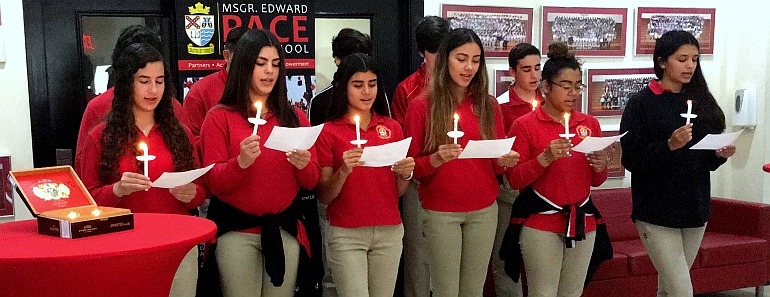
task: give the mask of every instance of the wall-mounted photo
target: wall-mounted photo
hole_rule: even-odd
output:
[[[589,8],[567,7],[557,7],[543,6],[542,11],[541,50],[544,56],[547,55],[549,44],[553,41],[563,41],[575,52],[578,57],[587,56],[625,56],[625,42],[627,18],[627,8]]]
[[[498,97],[504,93],[509,90],[509,88],[514,81],[514,77],[510,74],[509,70],[495,70],[495,97]]]
[[[655,79],[654,68],[635,68],[633,69],[589,69],[587,83],[588,87],[587,114],[594,116],[621,116],[630,97],[635,93],[646,88],[650,80]]]
[[[532,28],[533,8],[478,6],[450,5],[442,4],[441,8],[442,12],[442,17],[448,19],[452,28],[465,28],[472,29],[480,38],[483,44],[486,57],[507,57],[510,50],[518,43],[532,43]]]
[[[610,162],[608,165],[608,178],[625,178],[625,169],[621,162],[622,154],[622,148],[620,142],[616,142],[611,145],[613,149]],[[602,131],[602,137],[610,137],[619,135],[619,131]]]
[[[653,53],[656,40],[666,32],[674,30],[683,30],[692,34],[698,41],[701,54],[713,54],[714,46],[714,30],[715,8],[663,8],[641,7],[637,9],[636,48],[635,54],[651,54]]]

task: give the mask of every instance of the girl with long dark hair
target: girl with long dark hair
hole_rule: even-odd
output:
[[[238,41],[220,104],[210,110],[201,128],[201,141],[204,164],[215,164],[208,175],[209,187],[216,198],[212,198],[208,217],[218,225],[217,244],[214,255],[218,264],[223,296],[293,296],[295,287],[301,245],[306,248],[301,239],[306,237],[296,214],[288,210],[300,188],[313,189],[317,184],[320,170],[312,150],[295,150],[287,153],[262,147],[261,140],[267,139],[275,127],[291,127],[310,126],[307,118],[301,111],[291,106],[287,97],[284,53],[280,43],[271,32],[251,28]],[[247,119],[256,117],[263,119],[265,123],[259,126],[257,134],[252,135],[256,128]],[[257,114],[254,105],[258,102],[262,104],[261,114]]]
[[[191,141],[193,134],[175,117],[172,102],[174,95],[173,80],[169,73],[169,68],[158,50],[146,43],[136,43],[127,47],[117,58],[114,65],[116,77],[115,92],[111,109],[105,122],[90,130],[83,152],[84,160],[82,174],[83,181],[98,205],[127,208],[136,213],[144,212],[182,214],[187,215],[205,200],[207,193],[202,184],[192,183],[171,189],[153,188],[150,183],[165,172],[185,171],[197,168],[199,163]],[[191,250],[182,262],[172,285],[171,296],[194,296],[197,277],[197,247]],[[142,171],[143,165],[135,157],[142,154],[138,147],[141,142],[146,144],[151,154],[157,157],[148,164],[149,173]]]
[[[693,290],[689,272],[700,246],[710,214],[710,200],[711,194],[710,173],[726,162],[735,152],[735,146],[727,146],[714,151],[688,149],[709,134],[719,134],[725,130],[725,116],[708,87],[701,69],[699,46],[697,39],[686,31],[671,31],[662,35],[656,42],[653,57],[654,68],[657,79],[649,82],[648,87],[631,97],[622,117],[620,128],[621,133],[629,132],[621,140],[623,165],[630,171],[633,203],[632,216],[642,240],[658,273],[658,296],[693,296]],[[689,124],[679,115],[687,111],[687,100],[691,100],[693,114],[698,115]]]

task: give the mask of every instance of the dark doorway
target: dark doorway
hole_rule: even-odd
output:
[[[111,63],[110,56],[120,31],[129,25],[142,24],[157,30],[166,48],[165,54],[174,59],[171,49],[173,30],[172,22],[173,2],[160,0],[109,1],[100,0],[59,0],[55,1],[35,0],[23,0],[28,70],[34,167],[72,164],[78,131],[83,112],[89,99],[104,90],[109,80],[104,71]]]

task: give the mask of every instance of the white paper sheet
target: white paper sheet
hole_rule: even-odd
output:
[[[163,188],[173,188],[191,183],[192,182],[206,173],[215,165],[213,163],[207,167],[188,171],[184,172],[164,172],[157,180],[152,183],[152,187]]]
[[[716,150],[729,145],[733,145],[737,138],[743,133],[743,129],[736,132],[720,134],[709,134],[700,141],[691,147],[690,149],[699,150]]]
[[[589,153],[602,150],[616,142],[620,140],[621,137],[625,136],[628,132],[628,131],[620,135],[609,137],[593,137],[589,136],[582,140],[578,145],[573,147],[571,150],[584,153]]]
[[[377,167],[390,166],[406,157],[409,147],[411,143],[412,137],[410,137],[400,141],[383,145],[376,146],[364,147],[363,153],[360,159],[365,164],[362,166],[373,167]]]
[[[287,128],[285,127],[274,127],[269,137],[264,143],[265,147],[285,152],[288,152],[295,149],[307,150],[313,146],[322,130],[324,123],[316,126],[310,127]]]
[[[498,158],[503,155],[509,153],[515,140],[515,137],[505,139],[489,140],[469,140],[469,141],[458,158],[460,159],[477,158]]]

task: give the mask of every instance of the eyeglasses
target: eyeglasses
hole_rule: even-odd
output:
[[[555,82],[551,84],[561,87],[564,91],[568,93],[572,91],[574,91],[578,93],[582,93],[586,90],[587,86],[581,83],[574,85],[571,84],[566,82],[558,83]]]

